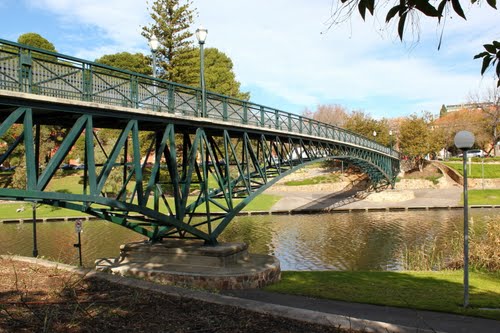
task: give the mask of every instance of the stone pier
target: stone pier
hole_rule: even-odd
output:
[[[207,246],[198,240],[168,240],[158,243],[140,242],[124,244],[120,248],[120,254],[118,258],[96,260],[96,270],[109,272],[125,276],[132,276],[164,284],[210,289],[235,289],[258,288],[279,281],[281,274],[279,262],[275,257],[267,255],[249,254],[245,243],[223,243],[216,246]]]

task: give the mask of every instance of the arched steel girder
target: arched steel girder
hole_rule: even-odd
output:
[[[230,222],[251,200],[280,179],[309,163],[330,158],[342,159],[363,169],[374,183],[394,184],[398,160],[370,149],[326,140],[305,139],[291,135],[253,132],[243,129],[213,128],[175,125],[171,123],[154,123],[133,119],[112,122],[116,132],[110,151],[106,152],[103,146],[96,127],[97,119],[91,114],[77,114],[72,116],[73,122],[59,148],[46,164],[40,165],[40,128],[44,120],[34,115],[31,108],[18,108],[5,117],[0,127],[0,139],[17,125],[23,129],[16,139],[11,142],[0,157],[0,163],[24,148],[26,189],[0,188],[0,198],[7,199],[35,201],[45,204],[81,211],[123,226],[140,233],[155,241],[165,238],[198,238],[212,244],[217,243],[217,238]],[[81,193],[62,193],[50,191],[48,187],[60,166],[68,157],[77,140],[84,140],[84,166]],[[118,189],[113,198],[106,196],[106,189],[112,182],[118,182]],[[100,160],[95,156],[99,147],[105,154]],[[148,131],[147,141],[140,136],[141,131]],[[118,181],[111,176],[117,172],[120,176]]]

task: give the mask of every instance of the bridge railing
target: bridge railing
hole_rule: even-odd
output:
[[[93,102],[198,117],[205,117],[230,122],[327,138],[365,147],[399,158],[398,152],[367,138],[342,128],[319,122],[315,120],[262,105],[210,92],[206,92],[206,115],[202,115],[202,94],[199,88],[187,86],[116,68],[0,39],[0,89],[13,91],[24,92],[60,98]]]

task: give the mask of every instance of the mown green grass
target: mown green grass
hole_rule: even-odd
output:
[[[494,164],[484,163],[484,165],[481,163],[473,163],[467,165],[468,173],[468,177],[473,178],[483,178],[483,168],[484,170],[484,178],[500,178],[500,164]],[[455,170],[463,176],[463,164],[459,162],[445,162],[444,164]]]
[[[488,189],[484,190],[468,190],[468,199],[469,205],[500,205],[500,189]],[[462,205],[463,203],[463,194],[462,196]]]
[[[470,307],[465,310],[463,308],[463,271],[415,272],[349,272],[327,271],[306,272],[284,271],[282,275],[282,279],[279,283],[266,287],[268,291],[327,299],[409,308],[429,310],[485,317],[495,319],[500,319],[500,311],[481,310],[480,308],[500,308],[500,272],[492,273],[470,272]]]
[[[472,160],[474,162],[482,162],[487,163],[496,162],[500,162],[500,157],[496,156],[498,157],[488,157],[484,158],[478,157],[473,157]],[[452,161],[461,162],[462,162],[463,158],[461,157],[453,157],[448,159],[448,161],[454,162]]]

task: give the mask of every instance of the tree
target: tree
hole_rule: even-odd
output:
[[[401,122],[399,131],[400,149],[403,155],[406,155],[410,162],[417,167],[421,172],[423,169],[426,154],[433,154],[441,149],[442,145],[441,138],[441,132],[432,129],[433,120],[431,114],[425,114],[422,116],[412,115],[408,117]]]
[[[233,61],[224,53],[215,48],[207,48],[205,51],[205,79],[206,89],[210,91],[244,100],[248,100],[251,95],[247,92],[240,92],[240,84],[236,79],[233,69]],[[196,70],[198,79],[196,83],[199,86],[199,72],[200,68],[199,53],[196,58],[197,62]]]
[[[475,98],[475,107],[483,113],[485,120],[485,126],[484,128],[489,135],[488,141],[489,145],[488,153],[494,150],[494,155],[497,156],[499,155],[498,146],[497,144],[500,140],[500,87],[491,87],[485,94],[482,98]]]
[[[18,38],[17,42],[23,44],[53,52],[57,52],[53,44],[39,34],[31,32],[32,33],[27,33],[23,34]]]
[[[344,107],[340,105],[336,104],[330,105],[324,104],[317,106],[316,111],[312,111],[307,109],[303,112],[303,116],[325,123],[340,127],[344,127],[348,117],[348,110]]]
[[[335,25],[348,19],[358,10],[360,16],[365,20],[367,10],[372,15],[376,12],[384,11],[386,24],[397,18],[398,22],[397,27],[397,34],[402,42],[407,25],[414,26],[418,26],[420,18],[422,15],[436,19],[438,24],[442,23],[442,18],[454,12],[465,20],[466,17],[461,5],[470,2],[471,6],[477,3],[478,5],[482,2],[475,0],[441,0],[435,2],[431,0],[393,0],[392,5],[387,5],[387,1],[379,0],[376,4],[376,0],[340,0],[341,3],[333,13],[331,19],[331,26]],[[494,41],[490,44],[483,44],[485,51],[476,55],[474,59],[483,59],[481,70],[481,75],[483,75],[489,67],[496,67],[497,87],[500,87],[500,42]],[[496,0],[486,0],[489,6],[496,10]],[[440,49],[441,41],[440,39],[438,49]]]
[[[150,15],[154,22],[150,27],[143,27],[142,35],[149,40],[154,33],[160,43],[160,47],[156,53],[158,66],[160,67],[160,77],[170,81],[186,84],[191,84],[196,81],[196,77],[192,77],[192,72],[184,70],[186,65],[194,62],[192,43],[191,38],[194,34],[190,31],[190,27],[193,22],[193,16],[195,10],[190,9],[191,1],[187,0],[184,4],[180,4],[180,0],[155,0],[152,6]]]
[[[443,104],[440,110],[439,117],[444,117],[442,116],[446,115],[447,111],[447,109],[445,105]]]
[[[381,144],[385,145],[389,145],[391,139],[389,133],[390,130],[388,121],[387,119],[375,120],[368,114],[363,111],[357,110],[349,113],[347,119],[345,123],[345,128],[351,131],[364,136]]]
[[[132,54],[128,52],[122,52],[120,53],[105,55],[95,60],[95,62],[106,65],[130,71],[138,73],[147,75],[151,75],[152,73],[151,63],[150,59],[141,53]]]

